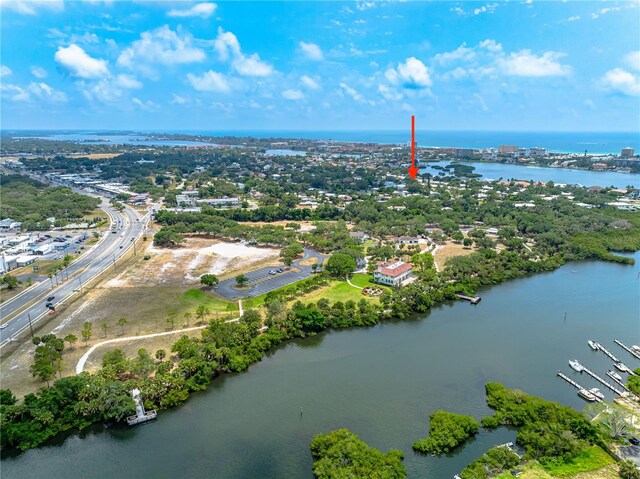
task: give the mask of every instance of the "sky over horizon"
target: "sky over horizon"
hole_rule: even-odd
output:
[[[534,0],[478,2],[256,2],[31,1],[1,0],[1,129],[240,130],[255,129],[342,130],[407,128],[409,115],[416,115],[417,128],[439,130],[601,131],[640,131],[640,10],[638,2],[555,2]]]

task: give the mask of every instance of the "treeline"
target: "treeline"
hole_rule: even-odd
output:
[[[47,218],[55,217],[57,226],[63,225],[70,221],[80,220],[83,216],[92,212],[100,203],[99,199],[85,195],[74,193],[70,188],[62,187],[51,187],[22,175],[4,175],[0,178],[2,186],[2,200],[0,204],[0,217],[4,218],[8,217],[24,223],[22,227],[26,229],[39,229],[50,226],[43,223]]]

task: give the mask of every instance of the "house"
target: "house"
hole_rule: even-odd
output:
[[[20,227],[21,223],[14,220],[10,218],[7,218],[0,221],[0,230],[12,230],[17,229]]]
[[[400,236],[397,241],[402,244],[405,245],[413,245],[418,244],[419,241],[417,237],[404,236]]]
[[[369,237],[369,235],[363,232],[357,231],[351,231],[349,234],[350,238],[363,242],[367,240]]]
[[[395,262],[378,262],[378,266],[374,272],[374,282],[381,284],[392,286],[399,286],[407,279],[411,276],[413,269],[412,264],[401,261],[397,261]]]

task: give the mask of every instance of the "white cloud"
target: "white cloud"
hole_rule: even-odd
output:
[[[33,66],[29,69],[32,74],[32,75],[40,79],[46,78],[48,74],[46,70],[44,68],[37,66]]]
[[[8,66],[4,65],[0,65],[0,76],[2,76],[2,77],[11,75],[13,73],[11,69]]]
[[[640,78],[629,72],[621,68],[614,68],[606,73],[602,79],[602,83],[608,90],[631,96],[640,96]]]
[[[445,64],[457,61],[469,61],[473,59],[476,55],[475,51],[471,48],[467,47],[465,43],[464,43],[455,50],[450,52],[439,53],[434,56],[434,60],[442,65]],[[496,43],[492,40],[486,40],[480,43],[483,43],[489,45],[487,42],[491,42]],[[490,44],[492,48],[494,44]]]
[[[4,83],[0,83],[0,90],[2,93],[2,97],[9,99],[13,101],[29,101],[30,97],[29,92],[22,88],[16,85],[2,82]]]
[[[358,102],[364,102],[364,98],[362,96],[359,92],[343,82],[342,81],[339,85],[348,95],[352,97],[352,99]]]
[[[218,35],[214,41],[214,47],[218,53],[221,60],[226,61],[230,58],[232,67],[240,74],[244,76],[265,77],[274,73],[274,69],[269,63],[262,61],[257,53],[247,56],[243,54],[237,37],[231,32],[225,32],[220,26],[218,29]]]
[[[397,101],[403,98],[403,94],[399,92],[394,88],[388,86],[384,84],[378,84],[378,92],[387,100]]]
[[[356,7],[358,10],[363,11],[367,9],[372,8],[376,5],[373,1],[359,1],[357,2],[356,3]]]
[[[567,20],[568,22],[572,22],[580,20],[581,17],[578,15],[574,16],[570,16]]]
[[[106,60],[96,59],[90,56],[80,47],[73,43],[67,47],[59,47],[55,55],[55,61],[67,69],[75,76],[86,79],[92,79],[104,77],[109,74]]]
[[[187,97],[183,97],[175,94],[173,94],[173,98],[170,103],[173,104],[180,104],[180,105],[189,103],[190,101],[191,100]]]
[[[145,102],[135,97],[131,99],[133,103],[138,106],[143,110],[148,111],[153,111],[157,110],[158,106],[150,100]]]
[[[120,74],[115,78],[115,82],[117,86],[127,89],[139,89],[143,87],[142,83],[135,78],[129,75],[124,74]]]
[[[315,61],[319,61],[323,60],[324,56],[322,51],[318,45],[313,43],[308,43],[300,40],[299,44],[299,48],[308,59]]]
[[[32,82],[29,86],[29,91],[36,96],[43,99],[48,99],[54,102],[63,102],[67,101],[66,95],[62,92],[56,90],[51,87],[47,84],[43,82]]]
[[[223,74],[210,70],[199,76],[190,73],[187,75],[187,79],[194,89],[200,91],[225,93],[230,91],[230,86],[227,80]]]
[[[501,44],[492,39],[487,39],[483,41],[482,40],[479,44],[478,43],[479,47],[484,48],[490,52],[497,53],[502,51],[503,49]]]
[[[320,86],[318,82],[312,78],[306,75],[303,75],[300,79],[301,83],[304,87],[309,89],[314,90],[320,89]]]
[[[42,101],[48,101],[56,103],[59,103],[67,101],[67,96],[62,92],[56,90],[44,82],[32,82],[24,88],[14,84],[1,83],[0,90],[4,99],[5,98],[13,101],[24,102],[29,102],[35,97]]]
[[[130,46],[123,50],[116,63],[120,66],[132,69],[137,69],[150,76],[154,76],[155,72],[151,66],[156,63],[167,66],[190,63],[201,62],[206,58],[204,51],[192,45],[192,37],[188,34],[182,34],[181,30],[174,31],[165,25],[155,30],[144,32],[140,35],[140,39],[133,42]]]
[[[596,109],[595,103],[590,99],[587,99],[583,101],[584,105],[586,105],[589,109],[594,110]]]
[[[599,16],[604,15],[610,12],[620,11],[622,9],[619,7],[605,7],[591,14],[592,19],[597,19]]]
[[[624,56],[624,60],[625,64],[632,69],[638,71],[640,71],[640,51],[633,51]]]
[[[560,76],[565,76],[571,74],[572,70],[570,66],[559,63],[558,60],[566,55],[562,53],[550,51],[544,53],[540,56],[534,54],[529,50],[522,50],[498,59],[498,65],[505,75],[529,77]]]
[[[204,19],[208,18],[214,14],[218,6],[214,3],[199,3],[188,9],[172,9],[166,14],[171,17],[200,17]]]
[[[303,100],[305,97],[301,90],[293,89],[287,89],[282,92],[282,97],[288,100],[296,101],[301,100]]]
[[[64,4],[63,0],[50,0],[34,2],[36,1],[10,0],[1,0],[0,5],[4,8],[9,9],[21,14],[30,15],[35,15],[38,13],[38,9],[43,8],[56,12],[64,11]]]
[[[423,62],[414,57],[410,57],[403,63],[399,63],[397,69],[390,68],[385,72],[385,76],[391,84],[402,86],[403,88],[414,89],[421,89],[429,87],[432,84],[428,69]]]
[[[473,10],[473,15],[478,15],[486,12],[492,14],[497,7],[498,7],[498,3],[494,3],[490,4],[487,4]]]

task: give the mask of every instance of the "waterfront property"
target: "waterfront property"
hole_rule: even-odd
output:
[[[410,277],[413,271],[413,267],[411,263],[406,263],[402,261],[398,261],[394,262],[378,262],[377,268],[374,272],[374,282],[381,284],[392,286],[399,286]]]

